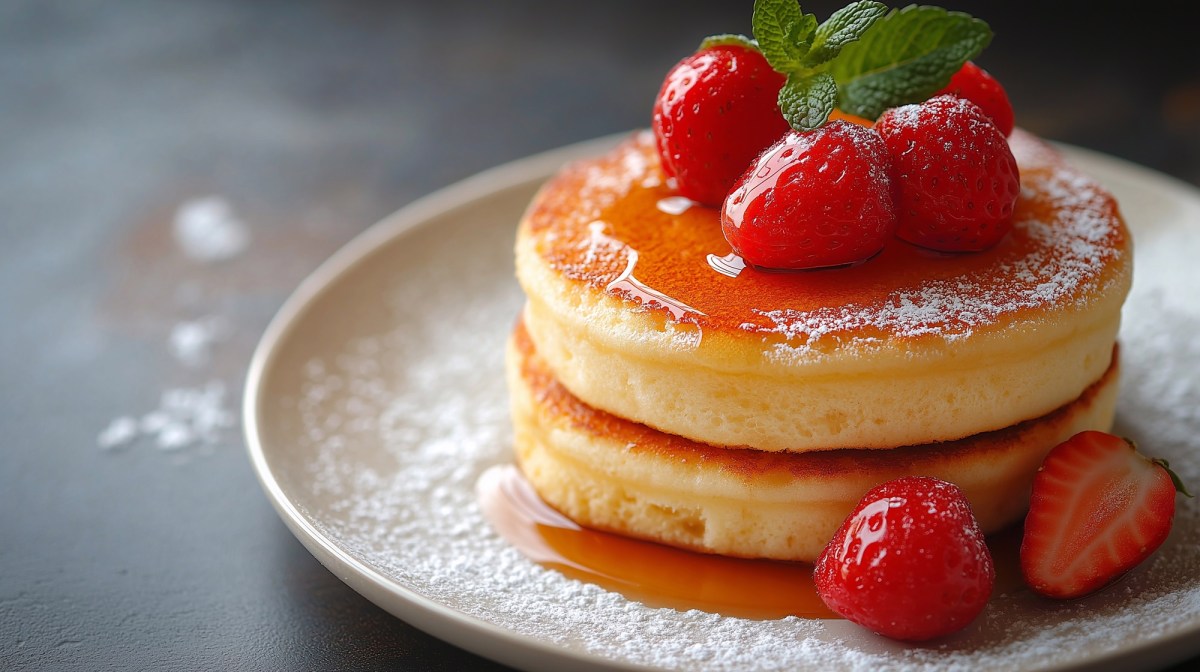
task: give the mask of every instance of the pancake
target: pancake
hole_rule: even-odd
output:
[[[695,550],[733,556],[813,562],[864,493],[876,484],[906,475],[927,475],[953,482],[963,489],[984,532],[994,532],[1019,519],[1027,508],[1032,479],[1048,450],[1082,429],[1110,429],[1117,395],[1118,363],[1115,348],[1105,371],[1077,398],[1043,416],[1002,429],[950,442],[900,447],[885,451],[846,449],[799,453],[720,448],[667,434],[588,406],[560,384],[543,360],[523,324],[518,324],[508,344],[507,369],[515,432],[515,448],[518,464],[542,499],[582,525]]]
[[[1131,282],[1131,240],[1112,196],[1072,167],[1050,146],[1018,128],[1009,139],[1021,171],[1022,192],[1015,209],[1013,231],[995,248],[979,253],[941,255],[894,239],[873,260],[848,268],[780,274],[742,267],[722,236],[717,211],[680,200],[662,174],[649,133],[636,134],[607,155],[568,166],[542,188],[521,222],[516,243],[517,276],[528,298],[523,315],[530,337],[550,373],[586,405],[665,432],[710,445],[793,452],[841,449],[881,449],[952,441],[1040,418],[1072,402],[1110,370],[1121,307]]]

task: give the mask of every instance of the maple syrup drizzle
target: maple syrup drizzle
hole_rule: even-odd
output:
[[[657,304],[667,310],[675,321],[680,321],[688,313],[703,315],[704,313],[649,287],[633,276],[633,270],[639,258],[637,251],[631,249],[628,256],[629,260],[625,269],[618,277],[606,286],[606,291],[623,294],[631,298],[636,298],[641,305],[645,306]]]
[[[531,560],[576,579],[590,582],[652,607],[667,607],[682,610],[694,609],[731,616],[772,620],[790,615],[812,618],[835,618],[816,595],[810,564],[742,559],[703,554],[581,527],[544,503],[515,466],[503,465],[486,470],[477,484],[477,494],[484,513],[497,532]]]
[[[840,618],[822,603],[813,584],[812,566],[806,563],[745,559],[699,553],[581,527],[545,503],[514,465],[498,465],[483,472],[475,488],[483,513],[495,530],[530,560],[575,579],[589,582],[651,607],[665,607],[684,611],[692,609],[734,617],[757,619],[777,619],[789,616],[819,619]],[[1017,551],[1020,539],[1019,525],[988,538],[997,571],[996,594],[1021,584]]]
[[[606,223],[600,219],[588,224],[589,233],[586,247],[585,260],[595,261],[598,249],[615,248],[622,250],[626,259],[626,265],[623,271],[613,280],[606,285],[605,290],[637,302],[646,307],[657,305],[667,310],[675,321],[681,321],[688,313],[705,314],[688,305],[648,286],[632,274],[639,260],[639,252],[631,247],[605,233]]]

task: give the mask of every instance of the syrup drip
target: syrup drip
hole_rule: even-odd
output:
[[[543,502],[515,466],[503,465],[486,470],[477,483],[477,495],[485,516],[501,536],[532,560],[569,577],[593,583],[651,607],[666,607],[683,611],[694,609],[730,616],[760,619],[776,619],[791,615],[808,618],[837,618],[818,598],[812,580],[812,567],[808,564],[734,558],[697,553],[578,526]]]
[[[623,294],[636,298],[643,305],[658,304],[667,310],[675,321],[679,321],[688,313],[704,315],[704,313],[645,285],[632,274],[639,256],[637,251],[630,249],[626,268],[619,276],[606,286],[606,291]]]
[[[625,252],[627,261],[624,270],[605,287],[606,291],[632,299],[647,307],[657,305],[667,310],[675,321],[679,321],[688,313],[704,315],[701,311],[648,286],[633,275],[633,271],[639,260],[639,252],[621,241],[604,233],[605,222],[597,220],[589,224],[589,232],[586,261],[590,262],[595,260],[598,249],[609,248],[618,248]]]
[[[746,265],[743,259],[733,251],[723,257],[719,257],[714,254],[708,254],[706,258],[710,267],[715,271],[728,277],[735,278],[745,269]]]
[[[529,559],[577,580],[589,582],[654,608],[693,609],[728,616],[754,619],[777,619],[789,616],[818,619],[840,618],[822,603],[813,584],[811,564],[790,562],[744,559],[698,553],[581,527],[543,502],[515,465],[498,465],[482,473],[475,491],[484,515],[499,534]],[[988,539],[996,566],[997,579],[994,593],[1008,592],[1021,586],[1018,555],[1021,532],[1017,525]]]
[[[680,215],[698,203],[682,196],[672,196],[658,200],[656,206],[659,211],[672,215]]]

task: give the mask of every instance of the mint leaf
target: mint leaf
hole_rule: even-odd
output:
[[[826,72],[810,76],[790,75],[779,93],[779,107],[784,117],[794,129],[802,132],[817,129],[825,123],[836,105],[838,94],[838,88],[833,76]]]
[[[752,49],[758,49],[757,43],[753,40],[743,35],[737,34],[720,34],[706,37],[699,46],[698,51],[720,46],[740,46]]]
[[[889,10],[886,5],[872,0],[863,0],[851,4],[835,12],[817,28],[811,49],[805,58],[805,65],[811,68],[828,62],[836,58],[844,46],[861,38],[874,23]]]
[[[962,13],[926,6],[910,6],[878,19],[859,40],[845,45],[829,68],[840,88],[838,107],[849,113],[873,119],[889,107],[922,101],[946,85],[953,74],[968,60],[977,56],[990,41],[993,34],[986,23]]]
[[[802,67],[802,60],[808,52],[812,37],[817,27],[815,16],[803,14],[797,0],[755,0],[752,19],[753,33],[761,51],[772,68],[786,75]]]
[[[833,13],[826,22],[819,24],[815,16],[803,12],[797,0],[755,0],[752,20],[754,40],[741,36],[720,35],[707,39],[700,48],[730,43],[758,49],[773,69],[788,77],[778,99],[783,115],[796,130],[812,130],[824,124],[834,107],[872,120],[889,107],[924,100],[947,84],[950,78],[968,60],[977,56],[993,37],[987,24],[966,14],[929,6],[913,6],[891,11],[875,0],[858,0]]]

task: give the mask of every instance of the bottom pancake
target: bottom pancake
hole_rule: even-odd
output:
[[[508,344],[507,365],[517,462],[532,485],[547,503],[582,525],[695,550],[732,556],[813,562],[864,493],[879,483],[906,475],[928,475],[950,481],[964,490],[985,533],[996,531],[1019,519],[1026,510],[1032,480],[1047,451],[1070,436],[1085,429],[1109,430],[1112,423],[1118,388],[1118,359],[1115,352],[1109,369],[1074,401],[1046,415],[1005,428],[955,441],[882,450],[838,450],[802,453],[777,453],[706,445],[661,432],[590,407],[572,395],[551,375],[522,325],[518,324]]]

